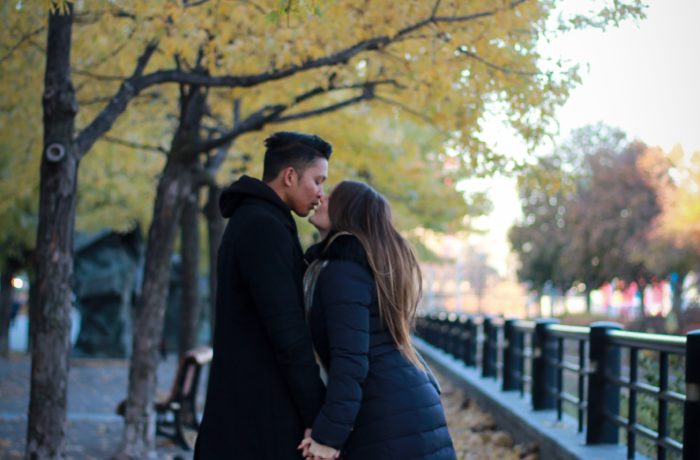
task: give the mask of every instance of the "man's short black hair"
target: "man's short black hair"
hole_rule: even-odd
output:
[[[293,167],[302,174],[306,166],[318,158],[324,158],[328,160],[332,152],[332,146],[321,138],[315,135],[293,132],[276,132],[265,140],[266,150],[264,160],[263,181],[268,182],[274,180],[281,170],[289,166]]]

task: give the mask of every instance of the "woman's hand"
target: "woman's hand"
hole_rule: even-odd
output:
[[[332,447],[320,444],[315,441],[311,438],[311,430],[308,428],[305,432],[305,437],[297,448],[302,450],[302,455],[308,460],[332,460],[338,458],[340,454],[339,450]]]

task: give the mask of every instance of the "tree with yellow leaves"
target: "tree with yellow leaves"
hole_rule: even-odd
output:
[[[677,144],[667,156],[671,168],[670,175],[673,181],[673,187],[666,187],[661,197],[661,202],[663,211],[660,220],[660,230],[663,235],[686,245],[700,255],[700,150],[692,153],[687,153]]]
[[[166,286],[162,272],[171,254],[183,197],[188,195],[201,172],[198,157],[234,140],[243,130],[254,131],[276,122],[295,123],[298,114],[358,102],[369,111],[363,118],[376,120],[404,117],[436,127],[459,154],[454,158],[470,167],[498,167],[508,159],[493,154],[478,138],[479,123],[492,103],[503,107],[512,125],[532,143],[547,132],[554,108],[563,102],[577,77],[574,69],[551,67],[536,54],[537,41],[549,28],[548,18],[555,2],[529,0],[462,2],[453,1],[375,2],[356,0],[344,2],[288,2],[283,6],[272,0],[256,2],[162,1],[111,2],[100,5],[82,3],[48,2],[62,10],[50,12],[47,34],[43,141],[37,250],[37,297],[33,315],[33,366],[27,455],[43,458],[60,458],[65,416],[65,389],[68,345],[66,320],[70,305],[71,245],[75,214],[78,164],[109,131],[129,135],[134,127],[120,121],[129,105],[151,97],[173,107],[177,94],[188,115],[179,118],[158,185],[148,241],[146,271],[135,337],[122,457],[144,458],[153,447],[153,400],[158,337],[161,330]],[[229,128],[206,138],[195,128],[206,115],[200,104],[206,92],[242,102],[241,123],[234,124],[230,115],[211,109]],[[641,13],[639,1],[613,1],[596,15],[571,21],[572,26],[603,26]],[[7,17],[26,19],[34,6],[21,4]],[[28,26],[15,42],[21,45],[34,31]],[[149,140],[136,128],[134,143]],[[71,36],[74,22],[80,35]],[[78,100],[86,101],[78,114]],[[14,55],[15,45],[4,47]]]
[[[700,269],[700,198],[700,152],[686,154],[680,145],[676,145],[670,152],[666,153],[657,148],[650,148],[639,161],[639,167],[649,183],[655,190],[661,211],[652,224],[650,243],[637,256],[653,269],[657,275],[669,280],[672,292],[672,311],[681,329],[683,328],[683,293],[685,279],[690,272]]]

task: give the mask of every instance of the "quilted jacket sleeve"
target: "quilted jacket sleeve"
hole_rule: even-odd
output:
[[[317,285],[316,307],[323,309],[326,321],[330,358],[325,402],[314,422],[312,436],[317,442],[340,449],[346,441],[352,430],[362,399],[362,385],[368,373],[369,329],[369,306],[372,300],[373,280],[368,270],[353,262],[341,261],[332,261],[324,268]]]

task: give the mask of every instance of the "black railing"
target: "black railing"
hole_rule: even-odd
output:
[[[589,338],[590,328],[585,327],[554,324],[549,327],[547,332],[556,342],[556,357],[547,361],[548,365],[554,367],[556,372],[556,388],[554,388],[554,395],[556,403],[557,420],[561,422],[564,409],[564,402],[574,409],[576,415],[578,433],[583,432],[587,407],[586,389],[589,370],[587,366],[589,353]],[[567,392],[565,383],[572,375],[576,378],[572,381],[576,394]],[[568,354],[566,345],[574,344],[573,350],[569,346]]]
[[[655,449],[656,459],[665,460],[668,453],[682,454],[684,460],[700,460],[700,330],[691,332],[686,337],[624,331],[618,323],[599,322],[587,327],[561,325],[551,318],[532,321],[440,313],[418,318],[417,335],[445,351],[468,366],[480,368],[482,377],[501,381],[502,391],[519,391],[523,396],[528,392],[534,410],[553,409],[559,421],[567,411],[576,417],[579,434],[585,431],[587,444],[616,444],[620,442],[620,432],[625,433],[628,459],[634,458],[639,436]],[[646,421],[637,413],[641,395],[646,400],[652,399],[654,404],[644,406]],[[681,413],[684,419],[670,424],[670,417]],[[681,374],[672,365],[674,361],[686,370]],[[648,426],[650,414],[655,415],[654,426]],[[645,370],[640,359],[640,352],[644,358],[644,365],[654,368]],[[683,410],[670,411],[668,405],[675,405]],[[658,360],[649,359],[648,354],[658,354]]]

